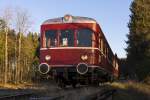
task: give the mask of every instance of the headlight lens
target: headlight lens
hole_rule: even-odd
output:
[[[83,61],[87,60],[88,58],[88,56],[86,55],[82,55],[81,58]]]
[[[48,61],[52,58],[51,57],[50,55],[46,55],[45,58],[46,61]]]

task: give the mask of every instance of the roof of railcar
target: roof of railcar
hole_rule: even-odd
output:
[[[50,19],[49,19],[43,22],[42,25],[49,24],[56,24],[69,23],[97,23],[96,20],[92,19],[93,18],[84,17],[76,16],[72,16],[72,20],[68,22],[66,21],[65,23],[64,18],[65,17],[61,17]]]

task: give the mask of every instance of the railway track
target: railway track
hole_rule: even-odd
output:
[[[59,100],[64,97],[62,96],[57,96],[53,97],[49,96],[38,96],[38,94],[32,93],[21,93],[17,94],[14,94],[6,96],[2,96],[1,95],[0,100]]]
[[[0,100],[26,100],[31,96],[35,94],[32,92],[22,92],[20,93],[16,93],[2,96],[0,96]]]
[[[89,95],[83,98],[82,100],[113,100],[113,94],[117,91],[114,89],[110,89],[106,90],[101,90],[95,93]]]
[[[52,90],[50,89],[42,91],[38,90],[33,92],[23,92],[12,94],[1,96],[0,95],[0,100],[112,100],[113,96],[113,94],[115,91],[116,90],[112,89],[109,88],[105,85],[101,86],[97,86],[99,87],[91,86],[80,86],[76,88],[75,89],[70,87],[63,89],[58,89]]]
[[[30,100],[113,100],[113,94],[114,94],[116,90],[110,88],[105,85],[101,86],[97,86],[99,87],[91,86],[82,86],[75,89],[73,88],[69,88],[63,89],[57,92],[57,95],[55,94],[48,93],[48,94],[44,96],[34,97],[30,98]]]

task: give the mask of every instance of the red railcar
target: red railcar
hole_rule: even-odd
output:
[[[68,15],[66,15],[63,17],[51,19],[46,20],[41,26],[41,36],[40,40],[41,44],[40,51],[40,59],[39,72],[45,75],[49,75],[55,78],[61,84],[65,84],[69,83],[73,84],[74,87],[77,82],[84,83],[89,83],[103,81],[109,81],[113,79],[118,77],[118,63],[117,56],[113,54],[113,53],[101,29],[99,25],[95,20],[91,18],[74,16]]]

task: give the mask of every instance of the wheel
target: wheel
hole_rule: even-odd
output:
[[[63,88],[67,87],[66,86],[66,85],[63,79],[58,79],[58,87]]]
[[[75,88],[76,88],[76,83],[72,83],[72,87]]]
[[[72,80],[72,84],[71,82],[73,88],[77,88],[76,87],[77,82],[74,80]]]
[[[112,83],[114,81],[114,77],[112,76],[110,76],[110,82]]]

